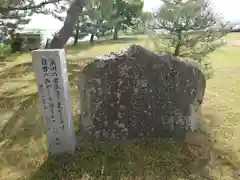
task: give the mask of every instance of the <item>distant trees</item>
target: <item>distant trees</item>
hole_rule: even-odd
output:
[[[52,14],[52,15],[57,17],[57,13],[58,14],[65,10],[64,7],[66,6],[61,6],[60,2],[64,1],[62,0],[43,0],[39,3],[35,3],[35,1],[29,0],[14,0],[16,1],[9,0],[5,0],[2,2],[1,0],[0,5],[0,28],[3,36],[4,35],[11,34],[17,29],[22,27],[22,25],[28,24],[33,13],[37,13]],[[54,11],[53,11],[45,6],[50,4],[55,7]]]
[[[148,12],[142,11],[139,16],[139,17],[134,19],[135,21],[134,20],[134,24],[135,25],[131,26],[131,30],[132,32],[130,33],[139,34],[143,34],[147,33],[146,31],[148,23],[151,21],[152,17],[152,13],[150,12]]]
[[[105,19],[101,10],[99,6],[97,7],[97,6],[90,9],[91,10],[86,9],[82,12],[77,21],[75,29],[75,39],[74,44],[76,44],[79,37],[83,36],[83,37],[89,34],[91,35],[89,40],[91,44],[92,42],[93,44],[94,37],[97,36],[104,36],[107,31],[112,29],[111,24]]]
[[[64,0],[43,0],[38,3],[31,0],[5,0],[4,2],[0,2],[0,23],[2,36],[10,35],[13,37],[18,37],[15,33],[17,29],[21,29],[22,25],[29,23],[31,15],[35,13],[51,14],[54,17],[60,20],[64,21],[63,27],[55,34],[51,42],[48,43],[48,48],[63,48],[69,39],[73,34],[74,29],[75,31],[75,43],[77,43],[78,36],[82,33],[90,33],[91,35],[90,42],[93,42],[94,36],[98,35],[103,35],[112,28],[113,30],[113,38],[114,40],[118,39],[118,34],[119,30],[135,25],[138,21],[135,20],[140,16],[143,6],[143,0],[89,0],[91,1],[83,0],[74,0],[70,1]],[[63,11],[68,12],[66,17],[60,16]],[[46,7],[51,3],[51,8]]]
[[[7,40],[5,39],[11,40],[11,44],[12,52],[14,52],[20,50],[23,43],[23,41],[22,37],[17,34],[16,33],[17,30],[21,30],[24,26],[25,25],[29,23],[31,16],[35,13],[50,14],[57,18],[60,18],[59,14],[60,14],[67,9],[66,8],[65,3],[64,5],[65,0],[43,0],[37,3],[35,1],[31,0],[5,0],[0,2],[0,40],[2,41]],[[47,7],[50,3],[52,7],[53,8],[47,8]]]
[[[142,12],[140,16],[140,19],[143,21],[141,22],[148,23],[152,18],[152,13],[150,12]]]
[[[142,11],[143,5],[143,1],[141,0],[115,0],[114,2],[113,0],[112,12],[113,12],[110,17],[113,22],[114,20],[114,29],[113,38],[114,40],[118,39],[118,33],[120,29],[124,28],[124,26],[130,26],[134,25],[133,20],[135,18],[141,17],[140,16]]]
[[[79,16],[83,14],[83,9],[86,8],[90,12],[96,9],[100,16],[95,16],[94,13],[88,16],[91,21],[91,33],[92,37],[90,41],[92,41],[97,29],[101,30],[104,34],[104,29],[112,26],[114,30],[113,37],[114,40],[118,39],[118,33],[120,29],[124,28],[124,26],[129,26],[133,25],[132,21],[134,17],[138,16],[142,10],[143,6],[143,0],[92,0],[87,2],[86,0],[73,0],[70,5],[67,11],[67,16],[61,29],[53,39],[48,48],[63,48],[63,47],[67,41],[72,35],[74,28],[77,29],[76,33],[79,33],[80,27],[79,23],[81,23]],[[76,44],[76,37],[75,42]]]
[[[234,27],[234,24],[232,29],[231,32],[240,32],[240,25],[239,24],[235,25]]]

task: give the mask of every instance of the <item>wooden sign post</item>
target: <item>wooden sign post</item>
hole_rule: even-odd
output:
[[[43,49],[39,50],[32,51],[32,56],[33,68],[35,73],[37,84],[41,107],[42,111],[42,115],[45,121],[47,132],[49,148],[49,153],[52,155],[63,153],[74,153],[76,145],[76,141],[75,136],[72,118],[71,105],[69,97],[68,88],[68,77],[67,72],[65,51],[62,49]]]

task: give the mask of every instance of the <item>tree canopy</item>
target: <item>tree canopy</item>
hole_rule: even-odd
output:
[[[114,2],[113,0],[112,11],[113,12],[110,16],[111,20],[114,21],[114,30],[113,39],[118,39],[118,31],[126,26],[130,26],[134,25],[133,21],[132,20],[140,16],[143,6],[143,1],[141,0],[115,0]]]
[[[64,0],[43,0],[38,3],[35,2],[37,1],[31,0],[5,0],[0,2],[0,28],[2,33],[1,34],[2,36],[11,35],[16,29],[21,28],[21,25],[25,25],[26,24],[30,21],[30,17],[35,13],[51,14],[55,17],[59,17],[57,15],[66,10],[64,3],[63,5]],[[48,8],[47,5],[50,5],[51,3],[52,9]]]
[[[165,43],[169,47],[173,48],[174,50],[173,54],[176,56],[185,57],[189,57],[194,59],[201,63],[206,55],[223,45],[223,42],[219,40],[230,31],[229,30],[226,23],[223,23],[219,14],[215,13],[212,8],[210,1],[206,0],[163,0],[164,4],[155,12],[153,14],[153,18],[150,26],[156,29],[160,29],[165,31],[160,34],[161,38],[161,42]]]

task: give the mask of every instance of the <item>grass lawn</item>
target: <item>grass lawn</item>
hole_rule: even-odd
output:
[[[226,37],[227,39],[232,40],[240,40],[240,33],[229,33]]]
[[[71,96],[73,116],[78,142],[78,153],[73,156],[61,156],[53,158],[48,158],[47,151],[47,142],[44,124],[39,112],[39,103],[35,79],[32,71],[31,58],[30,54],[25,54],[12,56],[0,63],[0,117],[0,179],[7,180],[20,180],[24,179],[37,180],[89,180],[93,179],[100,180],[112,179],[117,180],[184,180],[204,179],[229,180],[240,179],[240,107],[240,46],[228,45],[209,55],[209,59],[212,63],[215,70],[215,76],[207,82],[207,89],[203,106],[202,132],[189,135],[186,143],[179,143],[168,140],[150,140],[146,142],[133,142],[129,144],[121,145],[100,144],[96,147],[83,146],[78,135],[78,123],[80,111],[79,100],[79,92],[76,85],[79,79],[79,72],[91,57],[107,52],[119,50],[136,42],[152,49],[152,43],[146,39],[133,37],[120,40],[116,42],[110,41],[98,42],[93,46],[84,44],[73,47],[67,49],[67,55],[69,79],[69,89]],[[240,39],[238,34],[230,34],[225,38],[234,39]]]

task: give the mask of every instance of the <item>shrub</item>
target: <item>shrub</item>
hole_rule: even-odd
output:
[[[0,59],[3,59],[7,56],[11,54],[11,49],[10,45],[8,45],[1,43],[0,46]]]

